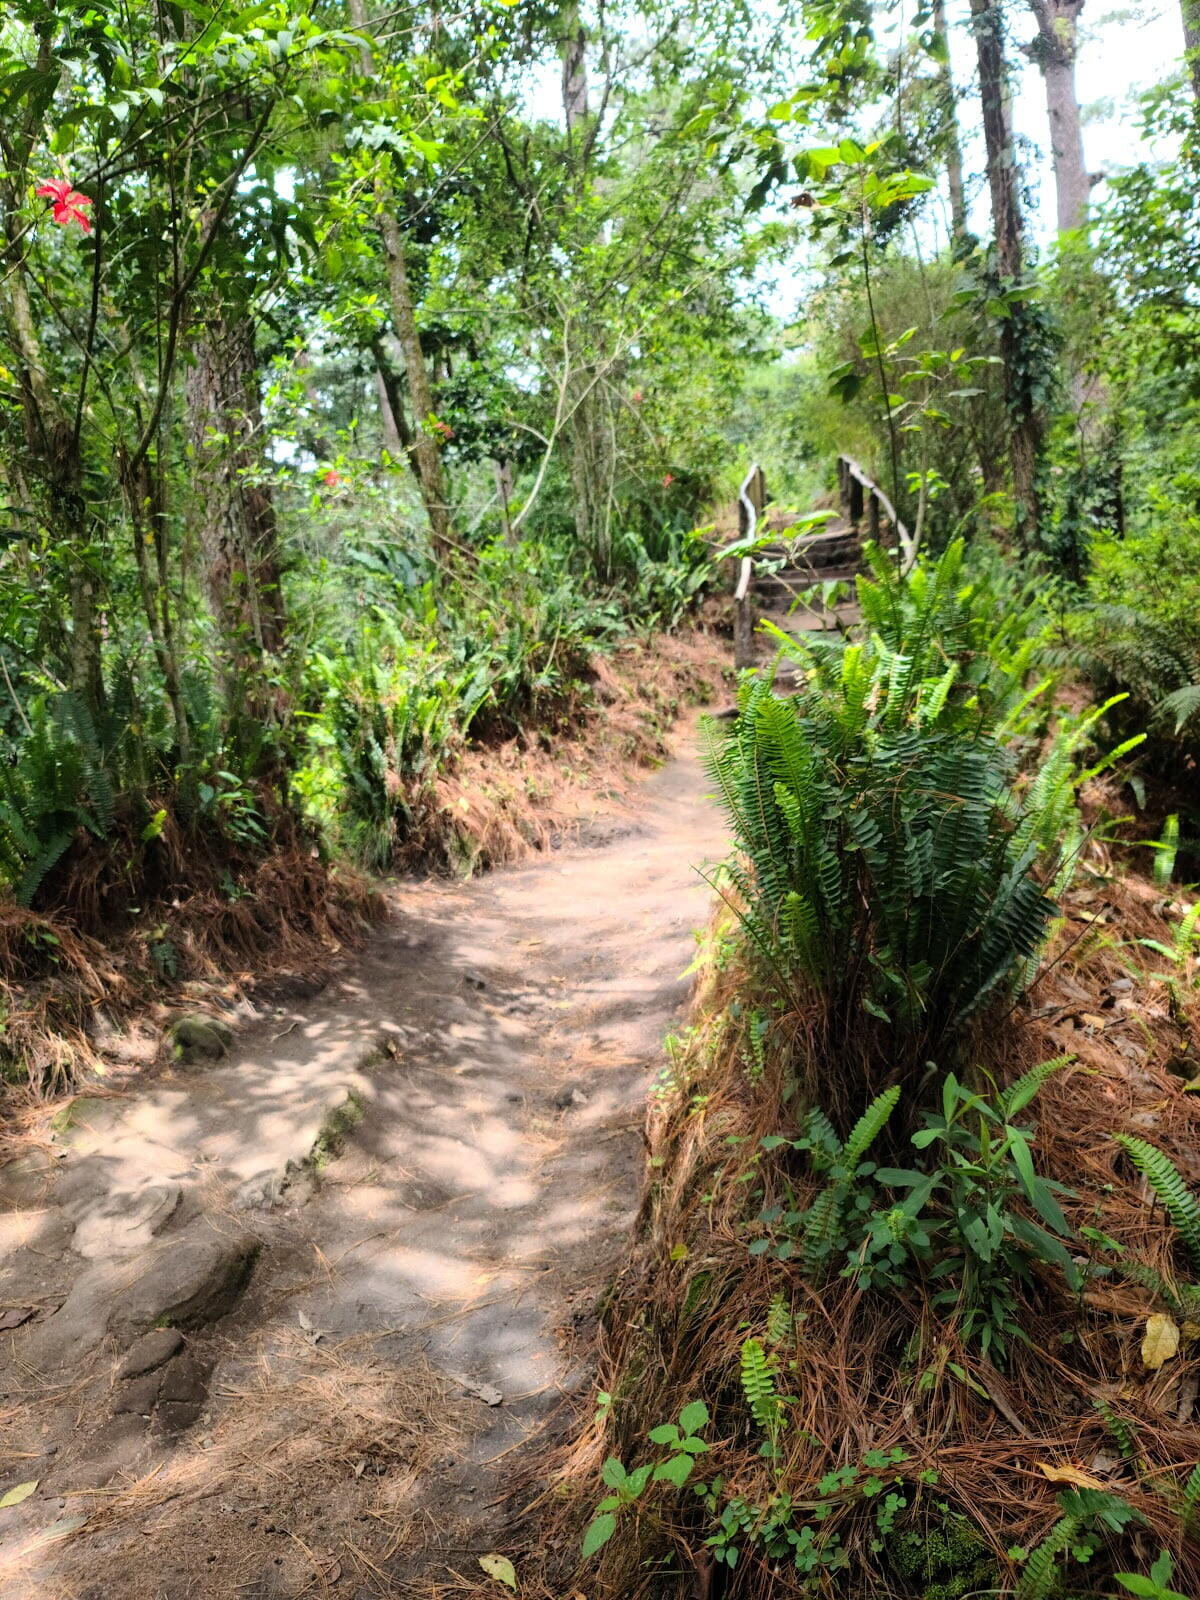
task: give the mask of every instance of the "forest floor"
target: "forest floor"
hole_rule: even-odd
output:
[[[78,1099],[60,1121],[54,1144],[0,1171],[0,1371],[0,1488],[36,1484],[0,1514],[0,1595],[22,1600],[280,1600],[286,1596],[504,1594],[478,1563],[503,1545],[520,1479],[531,1476],[559,1412],[565,1425],[589,1399],[588,1335],[598,1296],[626,1244],[640,1189],[644,1097],[690,987],[684,977],[710,894],[696,867],[723,854],[725,831],[697,757],[694,719],[676,733],[677,756],[634,790],[625,812],[593,826],[587,841],[465,885],[431,881],[395,887],[389,924],[315,998],[257,1024],[220,1066],[176,1069],[125,1094]]]

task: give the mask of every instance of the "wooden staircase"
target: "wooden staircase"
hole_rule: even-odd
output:
[[[858,619],[853,597],[829,607],[820,602],[796,604],[801,595],[833,580],[851,583],[862,567],[862,545],[867,538],[897,545],[901,570],[907,572],[916,556],[915,545],[888,496],[850,456],[838,457],[840,514],[817,532],[787,537],[788,522],[779,522],[779,540],[759,547],[753,561],[748,556],[740,561],[735,579],[735,662],[739,668],[755,664],[754,636],[755,618],[761,612],[775,613],[771,620],[786,631],[807,632],[840,629]],[[750,539],[761,531],[768,499],[762,468],[753,465],[738,491],[739,538]]]

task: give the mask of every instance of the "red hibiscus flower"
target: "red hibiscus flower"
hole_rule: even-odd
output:
[[[93,204],[90,198],[75,190],[67,180],[48,180],[37,186],[36,196],[52,199],[52,216],[55,223],[65,227],[76,221],[84,233],[91,232],[91,222],[83,209]]]
[[[322,475],[322,481],[327,487],[335,488],[341,485],[344,481],[343,475],[333,469],[328,469]]]
[[[439,434],[444,441],[448,441],[454,438],[455,434],[453,428],[446,422],[442,420],[434,420],[431,425],[434,430]]]
[[[670,486],[675,481],[674,474],[668,473],[663,476],[662,485],[665,488]]]

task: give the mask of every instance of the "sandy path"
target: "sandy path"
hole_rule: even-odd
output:
[[[215,1070],[181,1073],[133,1098],[85,1108],[51,1173],[25,1172],[7,1186],[8,1275],[0,1306],[25,1300],[62,1308],[0,1338],[5,1364],[0,1488],[36,1477],[39,1488],[20,1506],[0,1511],[0,1594],[78,1600],[273,1600],[304,1594],[347,1596],[505,1593],[481,1573],[477,1557],[503,1544],[506,1494],[546,1418],[591,1378],[570,1352],[624,1239],[638,1195],[641,1105],[688,990],[683,978],[710,895],[696,868],[722,854],[725,836],[692,748],[695,730],[682,737],[683,754],[639,787],[631,820],[612,823],[610,838],[466,885],[404,885],[390,927],[318,1001],[239,1042],[237,1058]],[[160,1378],[119,1380],[116,1368],[156,1305],[153,1290],[192,1255],[251,1241],[261,1249],[248,1286],[227,1315],[197,1323]],[[362,1115],[314,1176],[293,1166],[347,1092]],[[131,1224],[123,1256],[79,1255],[98,1233]]]

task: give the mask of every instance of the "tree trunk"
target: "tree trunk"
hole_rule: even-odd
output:
[[[445,559],[452,547],[446,488],[439,446],[430,426],[435,416],[431,383],[417,325],[408,272],[405,242],[386,187],[379,183],[377,191],[381,204],[379,221],[387,262],[393,325],[403,353],[414,424],[411,450],[430,527],[434,554],[440,560]]]
[[[429,524],[434,556],[443,561],[453,547],[447,492],[439,445],[430,425],[435,415],[431,382],[416,320],[404,236],[398,218],[390,185],[381,177],[376,180],[375,191],[378,208],[378,223],[387,261],[389,296],[394,329],[403,353],[415,430],[408,451],[415,470]],[[368,30],[364,0],[346,0],[352,27],[365,35]],[[371,48],[365,37],[360,52],[363,73],[370,78],[378,76]],[[393,406],[393,418],[400,427],[399,415]]]
[[[566,389],[569,406],[567,432],[570,445],[574,517],[577,537],[601,576],[610,576],[611,544],[609,522],[612,470],[608,420],[601,391],[588,364],[589,328],[583,319],[575,324],[574,338],[564,338],[564,360],[573,362]],[[562,106],[570,156],[575,168],[576,192],[582,202],[586,194],[587,139],[576,149],[574,135],[590,116],[586,49],[588,36],[576,4],[567,9],[560,45]]]
[[[570,136],[588,115],[588,83],[586,54],[587,34],[579,14],[578,5],[569,7],[560,48],[562,71],[562,98],[567,132]]]
[[[1181,0],[1181,7],[1186,57],[1193,89],[1193,96],[1200,105],[1200,0]]]
[[[1063,233],[1085,225],[1091,182],[1085,166],[1080,111],[1076,89],[1075,66],[1078,45],[1077,20],[1085,0],[1029,0],[1039,31],[1027,51],[1042,73],[1045,88],[1056,191],[1058,232]]]
[[[951,235],[956,253],[964,252],[969,240],[962,155],[958,126],[956,93],[948,50],[948,31],[945,0],[933,0],[932,11],[935,31],[946,46],[946,54],[940,70],[944,99],[944,141],[951,216]]]
[[[279,696],[268,689],[263,658],[281,653],[286,637],[276,516],[271,487],[263,481],[262,421],[253,322],[245,316],[232,323],[218,310],[206,322],[187,381],[187,399],[205,586],[223,643],[222,676],[231,725],[277,720]]]
[[[1024,269],[1023,229],[1018,186],[1018,171],[1012,142],[1007,99],[1007,79],[1000,5],[993,0],[971,0],[971,11],[977,49],[981,104],[998,276],[1006,286],[1022,281]],[[1027,384],[1022,378],[1021,319],[1009,315],[1000,322],[1000,350],[1004,365],[1006,398],[1009,412],[1009,444],[1018,537],[1031,543],[1038,525],[1037,469],[1041,451],[1042,427]]]

